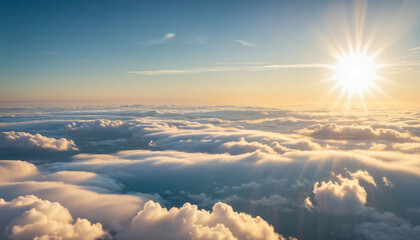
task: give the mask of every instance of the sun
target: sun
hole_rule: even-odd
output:
[[[337,65],[334,67],[335,73],[333,77],[337,82],[338,87],[341,87],[343,92],[347,92],[351,95],[357,92],[360,96],[364,92],[375,86],[375,82],[379,77],[376,72],[380,67],[380,65],[375,63],[372,56],[368,56],[362,53],[355,53],[339,57]]]

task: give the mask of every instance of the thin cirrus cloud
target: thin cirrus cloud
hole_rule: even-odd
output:
[[[216,72],[222,72],[245,71],[264,71],[268,70],[289,69],[317,68],[331,69],[332,67],[330,65],[321,63],[311,63],[307,64],[285,64],[256,66],[234,67],[216,67],[198,68],[176,69],[147,70],[143,71],[129,71],[125,73],[132,74],[150,76],[164,75],[187,74],[197,73]]]
[[[148,41],[148,44],[153,45],[157,45],[162,44],[175,37],[177,35],[173,33],[169,33],[165,34],[162,38],[158,39],[153,39]]]
[[[254,44],[247,41],[236,39],[234,41],[244,46],[251,47],[258,47],[258,46]]]
[[[418,46],[413,48],[412,48],[407,51],[413,52],[420,51],[420,46]]]

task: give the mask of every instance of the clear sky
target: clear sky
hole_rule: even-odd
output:
[[[372,1],[366,2],[312,1],[97,1],[6,1],[0,0],[0,103],[25,102],[106,102],[177,103],[189,104],[200,103],[278,103],[286,101],[335,101],[343,89],[333,81],[325,80],[335,73],[323,65],[336,66],[337,60],[331,52],[357,45],[357,38],[361,36],[360,46],[369,46],[367,54],[375,54],[375,62],[390,65],[378,70],[378,75],[387,79],[378,79],[375,84],[377,88],[363,94],[366,99],[419,102],[420,80],[420,52],[420,27],[418,15],[419,3],[414,1]]]

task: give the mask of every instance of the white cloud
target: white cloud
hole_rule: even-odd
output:
[[[416,142],[415,143],[411,142],[407,142],[405,143],[396,143],[392,144],[392,148],[396,149],[396,150],[413,153],[418,152],[420,152],[420,143]]]
[[[79,122],[74,122],[70,123],[65,126],[65,129],[71,131],[86,132],[99,131],[103,132],[109,130],[114,130],[122,126],[123,122],[119,120],[111,121],[112,120],[102,119],[96,119],[98,120]]]
[[[340,126],[336,124],[328,124],[324,125],[315,125],[313,130],[303,130],[300,132],[305,133],[305,132],[310,136],[316,138],[322,139],[343,140],[359,140],[363,141],[372,140],[382,140],[394,142],[416,142],[420,141],[420,138],[413,136],[408,132],[401,132],[391,129],[386,129],[380,128],[374,129],[370,126],[356,125]]]
[[[308,221],[316,219],[326,211],[334,214],[324,215],[329,226],[319,233],[330,236],[325,231],[335,231],[342,214],[360,213],[349,217],[354,219],[348,228],[343,229],[343,235],[352,234],[353,229],[358,229],[356,238],[373,238],[381,233],[381,229],[390,236],[395,236],[388,232],[406,230],[401,236],[415,236],[416,223],[417,196],[409,193],[416,190],[420,167],[417,151],[420,125],[417,112],[411,111],[387,112],[372,110],[367,114],[350,112],[344,118],[340,113],[332,112],[325,108],[304,110],[270,108],[225,106],[221,107],[125,106],[112,108],[91,108],[50,110],[51,119],[38,121],[34,111],[41,113],[48,110],[10,110],[6,115],[18,114],[16,125],[1,125],[5,132],[14,129],[37,129],[55,136],[67,134],[66,139],[73,139],[84,148],[89,145],[89,152],[98,153],[102,142],[109,142],[110,149],[134,149],[110,154],[79,154],[72,161],[54,162],[49,161],[37,167],[25,162],[0,162],[0,196],[8,200],[31,193],[48,201],[58,202],[69,211],[74,219],[83,218],[93,223],[100,222],[105,229],[120,236],[128,232],[132,220],[143,208],[144,203],[151,198],[161,208],[175,206],[179,212],[182,204],[189,201],[198,205],[197,209],[210,206],[221,200],[231,204],[234,210],[261,216],[278,229],[283,229],[282,210],[301,212],[306,207],[314,212],[304,214]],[[387,221],[381,227],[379,219],[365,223],[372,224],[372,234],[368,233],[369,225],[361,225],[372,218],[368,213],[370,197],[394,194],[398,194],[392,207],[383,198],[373,202],[378,208],[393,211],[399,216],[406,216],[405,208],[410,207],[410,221],[391,222]],[[312,124],[327,122],[337,125],[338,133],[348,139],[312,138],[306,135],[319,129]],[[385,187],[389,179],[383,180],[382,176],[392,177],[391,181],[406,182],[395,188],[374,188],[375,183]],[[225,228],[205,233],[233,236],[231,228]],[[336,177],[321,181],[330,171],[343,173],[342,179]],[[317,180],[318,192],[306,198]],[[264,180],[271,177],[279,183],[271,184]],[[357,127],[343,132],[341,127]],[[25,116],[30,116],[31,121],[26,121],[19,111]],[[337,210],[326,210],[327,206],[335,207]],[[154,151],[138,150],[138,148],[154,149]],[[318,230],[309,225],[308,231]],[[138,193],[144,190],[153,195]],[[269,120],[262,112],[269,112]],[[207,227],[216,230],[215,224]],[[125,142],[113,141],[126,138]],[[302,134],[301,128],[309,131]],[[338,234],[331,239],[340,239]],[[290,229],[291,234],[299,230]],[[323,194],[325,200],[319,200]]]
[[[0,183],[8,181],[12,181],[24,179],[38,174],[38,171],[36,166],[30,163],[22,161],[6,160],[0,160]]]
[[[57,151],[61,151],[78,150],[74,142],[65,138],[56,139],[43,136],[41,134],[37,134],[33,135],[29,133],[23,132],[17,132],[12,131],[8,132],[0,132],[0,149],[27,149],[31,150],[42,149]]]
[[[19,161],[3,161],[1,165],[6,173],[9,168],[12,173],[21,170],[25,173],[14,177],[6,176],[0,184],[0,195],[6,198],[17,198],[9,202],[0,199],[0,228],[6,229],[8,234],[13,239],[24,239],[37,237],[49,239],[55,238],[68,239],[93,239],[106,234],[102,227],[116,234],[119,238],[138,239],[187,239],[191,237],[195,239],[244,239],[248,237],[252,239],[285,239],[280,235],[274,232],[274,228],[260,217],[253,217],[247,214],[234,212],[229,205],[221,203],[215,204],[212,212],[200,210],[196,206],[186,203],[182,208],[173,208],[169,211],[161,207],[160,203],[149,201],[145,206],[143,200],[148,198],[129,195],[97,193],[75,184],[85,183],[98,176],[94,173],[83,171],[55,171],[46,173],[38,171],[34,165]],[[279,198],[273,197],[266,200],[271,202]],[[203,194],[197,196],[201,199],[207,195]],[[19,206],[22,210],[17,211],[15,206]],[[75,222],[72,216],[78,217]],[[27,178],[24,182],[21,177]],[[24,169],[32,169],[25,172]],[[99,222],[92,225],[91,222]],[[123,161],[118,163],[124,165]],[[59,162],[58,167],[63,164]]]
[[[162,44],[175,37],[177,35],[173,33],[168,33],[166,34],[162,37],[163,38],[150,40],[147,42],[152,45],[157,45]]]
[[[413,52],[419,51],[420,50],[420,46],[416,47],[415,47],[408,50],[408,51]]]
[[[364,180],[365,181],[371,184],[376,187],[378,187],[377,186],[373,177],[365,170],[359,170],[353,173],[349,172],[349,175],[354,179]]]
[[[371,147],[368,149],[375,151],[382,151],[386,149],[387,147],[388,146],[384,144],[372,143]]]
[[[417,161],[418,157],[417,155],[400,153],[398,152],[384,152],[362,151],[361,150],[353,151],[325,150],[321,151],[309,151],[301,152],[297,151],[284,153],[282,157],[293,159],[297,161],[321,162],[319,163],[332,162],[336,167],[345,168],[349,165],[360,164],[378,169],[412,174],[420,176],[420,163]]]
[[[152,70],[130,71],[126,72],[126,73],[139,75],[152,76],[164,75],[185,74],[199,73],[212,72],[220,72],[243,71],[263,71],[285,69],[296,69],[313,68],[317,68],[328,69],[332,67],[328,65],[320,63],[311,63],[307,64],[294,64],[272,65],[262,65],[238,67],[216,67],[198,68],[176,69],[168,69]]]
[[[329,212],[335,214],[357,214],[363,211],[365,207],[367,196],[366,190],[359,184],[359,177],[372,183],[373,179],[367,172],[359,171],[355,173],[350,173],[351,178],[345,178],[340,174],[336,176],[337,181],[331,181],[326,182],[324,181],[315,183],[313,192],[315,195],[314,197],[318,205],[318,208],[322,211]]]
[[[394,185],[388,178],[384,177],[382,177],[383,185],[387,187],[394,187]]]
[[[51,239],[74,240],[93,240],[107,235],[100,223],[92,224],[88,220],[79,218],[75,221],[67,209],[58,203],[40,199],[32,195],[18,197],[8,202],[0,198],[0,234],[6,234],[1,238],[20,239]]]
[[[7,198],[29,195],[33,195],[54,202],[58,202],[70,211],[73,216],[88,219],[95,222],[101,222],[107,229],[115,231],[121,230],[139,210],[144,202],[143,198],[137,196],[131,195],[105,194],[98,193],[77,185],[70,184],[66,184],[62,182],[34,181],[26,181],[24,182],[12,182],[0,184],[0,196]]]
[[[287,151],[300,150],[319,150],[323,148],[320,145],[302,137],[256,130],[251,130],[229,127],[222,127],[207,123],[200,123],[182,120],[164,120],[149,118],[145,118],[140,120],[125,122],[120,121],[98,120],[86,122],[74,122],[66,126],[66,130],[81,134],[91,134],[95,133],[104,135],[107,134],[114,136],[118,134],[132,135],[134,139],[142,140],[144,139],[152,143],[152,147],[185,151],[217,153],[222,153],[239,154],[258,151],[269,153],[283,153]]]
[[[231,206],[223,203],[216,203],[213,207],[211,212],[200,210],[194,205],[187,203],[180,208],[172,208],[169,210],[163,208],[157,203],[149,201],[132,221],[130,232],[125,235],[125,238],[130,239],[138,238],[143,239],[171,239],[175,240],[192,239],[232,239],[262,239],[267,240],[284,239],[284,237],[274,232],[274,228],[265,221],[259,217],[253,217],[247,214],[234,212]]]
[[[251,47],[257,47],[257,45],[250,43],[250,42],[237,39],[235,39],[235,43],[236,42],[244,46]]]
[[[306,197],[308,198],[305,198],[304,202],[304,206],[308,211],[312,212],[312,211],[314,207],[312,201],[311,202],[310,197]]]

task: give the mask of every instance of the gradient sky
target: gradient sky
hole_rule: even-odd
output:
[[[58,1],[1,1],[0,6],[0,103],[29,102],[127,102],[150,103],[276,103],[286,101],[335,101],[340,90],[327,93],[335,83],[322,80],[331,75],[331,71],[316,67],[304,67],[300,64],[335,64],[335,59],[327,53],[329,43],[336,47],[340,45],[346,47],[346,34],[353,36],[357,18],[365,25],[362,46],[371,35],[374,39],[370,52],[380,51],[377,61],[387,63],[396,58],[405,57],[396,62],[411,65],[384,69],[379,74],[389,79],[376,84],[385,94],[375,92],[367,99],[419,102],[419,67],[415,65],[420,61],[416,48],[420,46],[420,27],[418,15],[419,4],[414,2],[392,1],[348,2],[328,1]],[[262,66],[299,64],[298,68],[254,69]],[[160,70],[183,70],[166,74],[155,74]],[[363,16],[363,6],[367,6],[366,17],[362,20],[354,15]]]

